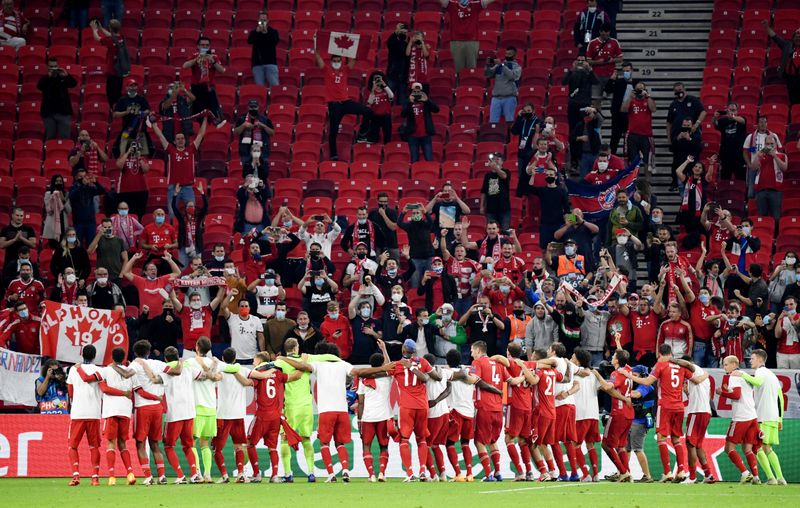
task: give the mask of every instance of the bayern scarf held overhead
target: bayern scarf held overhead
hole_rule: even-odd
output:
[[[599,297],[597,301],[592,304],[599,307],[606,303],[609,297],[615,292],[622,281],[627,279],[623,276],[616,273],[610,280],[603,295]],[[585,297],[568,283],[563,280],[558,290],[563,290],[568,292],[572,295],[576,302],[586,301]]]
[[[640,158],[637,156],[631,163],[616,176],[607,182],[599,185],[594,185],[566,180],[566,185],[572,206],[581,209],[586,220],[594,222],[607,219],[616,204],[616,194],[618,190],[625,189],[629,195],[635,191],[635,184],[639,171]]]

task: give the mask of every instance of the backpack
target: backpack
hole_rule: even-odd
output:
[[[127,46],[123,37],[117,37],[112,35],[112,41],[117,50],[117,54],[113,63],[113,69],[115,74],[120,77],[124,77],[129,74],[131,67],[131,61]]]

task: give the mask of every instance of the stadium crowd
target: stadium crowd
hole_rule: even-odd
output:
[[[221,451],[229,435],[235,443],[238,481],[278,480],[278,453],[289,464],[289,442],[301,443],[313,463],[310,373],[318,386],[318,435],[329,480],[334,481],[329,442],[334,442],[348,482],[349,410],[356,410],[371,481],[384,480],[389,435],[397,438],[408,480],[445,480],[444,449],[459,481],[473,480],[470,441],[474,439],[486,481],[500,480],[498,442],[503,424],[503,390],[509,390],[504,439],[519,479],[547,479],[598,481],[597,442],[619,470],[609,480],[631,481],[627,455],[633,450],[645,474],[640,481],[653,481],[641,444],[655,414],[664,481],[695,481],[698,459],[706,481],[713,481],[701,446],[710,413],[707,368],[723,367],[732,377],[718,392],[733,401],[734,417],[726,450],[746,481],[759,481],[758,464],[771,484],[784,481],[774,450],[781,418],[774,404],[781,392],[768,368],[800,369],[800,268],[795,250],[787,250],[770,262],[788,162],[781,125],[771,132],[763,116],[751,127],[733,102],[712,117],[722,137],[719,153],[704,159],[702,129],[707,109],[682,83],[675,83],[672,103],[657,105],[616,39],[615,17],[621,2],[589,0],[573,26],[577,58],[562,80],[569,94],[566,126],[518,99],[522,69],[514,45],[501,48],[485,62],[490,123],[498,125],[506,142],[519,146],[516,163],[502,152],[487,153],[478,202],[465,201],[460,182],[448,181],[422,199],[397,206],[396,192],[377,191],[375,206],[359,205],[352,216],[328,212],[303,215],[273,194],[280,178],[270,178],[270,140],[277,130],[262,100],[251,99],[237,117],[222,108],[214,78],[229,71],[204,34],[183,66],[191,80],[175,80],[158,105],[150,105],[135,75],[121,31],[121,2],[103,2],[103,20],[88,20],[86,7],[70,10],[69,25],[90,30],[93,38],[107,50],[105,94],[122,131],[109,147],[81,128],[68,157],[69,172],[52,175],[43,198],[44,224],[30,224],[25,209],[15,206],[1,231],[4,346],[21,353],[40,354],[39,331],[44,300],[124,313],[131,351],[115,350],[112,366],[95,367],[93,346],[83,348],[85,364],[69,367],[47,359],[35,392],[41,402],[68,392],[73,420],[69,456],[77,471],[77,443],[86,435],[98,468],[101,416],[106,422],[107,460],[112,472],[118,451],[130,484],[135,482],[125,442],[135,407],[137,453],[149,483],[165,482],[164,454],[181,482],[210,480],[213,455],[223,481],[230,481]],[[347,91],[358,61],[320,50],[326,42],[315,40],[314,62],[325,78],[329,161],[338,161],[338,138],[349,114],[362,116],[356,143],[387,143],[394,138],[393,105],[401,106],[399,137],[408,144],[410,162],[432,161],[438,109],[429,80],[434,55],[424,33],[399,22],[387,42],[388,68],[369,73],[362,103]],[[223,129],[230,120],[243,173],[229,194],[204,187],[196,172],[207,131]],[[39,85],[45,139],[66,139],[75,128],[69,91],[78,81],[51,56]],[[495,0],[440,0],[449,22],[450,47],[456,71],[478,67],[478,15]],[[672,223],[653,192],[653,112],[668,107],[667,130],[673,157],[671,190],[682,198]],[[262,12],[248,37],[254,82],[265,87],[278,87],[281,78],[275,55],[282,34],[270,26],[269,12]],[[602,187],[638,163],[639,179],[615,191],[610,212],[595,219],[572,203],[566,180]],[[752,216],[772,219],[764,246],[754,219],[714,201],[718,182],[746,181],[740,200],[754,198]],[[3,0],[0,44],[22,48],[30,24],[10,0]],[[228,199],[235,223],[227,241],[206,242],[210,201]],[[767,26],[771,38],[783,52],[783,70],[792,101],[796,103],[800,30],[786,42]],[[146,178],[152,164],[164,160],[169,188],[164,207],[152,208]],[[245,386],[255,386],[257,413],[249,434],[243,428]],[[397,429],[387,399],[393,380],[401,389]],[[271,472],[259,468],[255,446],[262,438],[269,449]],[[690,430],[684,438],[682,388],[688,386]],[[184,475],[174,449],[179,437],[191,471]],[[412,470],[409,439],[414,433],[421,469]],[[116,160],[117,180],[102,177],[108,159]],[[677,452],[677,474],[669,465],[668,438]],[[368,445],[377,438],[381,457],[375,464]],[[612,133],[606,143],[600,129],[610,115]],[[151,477],[147,442],[157,465],[156,479]],[[255,474],[251,479],[242,474],[246,454]],[[602,440],[597,426],[602,411],[608,418]],[[167,400],[165,436],[161,433],[162,401]],[[355,401],[344,389],[352,377]],[[462,475],[456,445],[462,450],[465,468]],[[747,468],[734,448],[741,444]],[[586,443],[590,465],[579,450]],[[754,377],[737,368],[756,368]]]

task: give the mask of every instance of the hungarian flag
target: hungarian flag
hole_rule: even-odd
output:
[[[566,184],[571,204],[573,207],[581,209],[586,219],[592,221],[607,219],[616,202],[616,194],[619,189],[625,189],[630,195],[635,189],[635,182],[638,176],[639,168],[639,157],[636,157],[628,167],[621,171],[616,177],[601,185],[596,185],[566,180]]]
[[[64,362],[82,363],[81,350],[86,345],[93,344],[98,352],[94,362],[99,365],[111,364],[111,351],[118,346],[128,352],[128,337],[124,314],[120,311],[114,311],[75,306],[45,300],[45,309],[41,318],[40,337],[41,354]]]
[[[371,36],[352,33],[348,33],[332,31],[318,31],[316,37],[317,50],[323,57],[326,55],[338,55],[344,58],[359,59],[367,58],[371,44]]]

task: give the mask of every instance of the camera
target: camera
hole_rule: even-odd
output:
[[[422,94],[419,92],[415,92],[410,96],[416,101],[420,101],[422,97]]]
[[[727,116],[728,114],[728,113],[727,109],[721,109],[723,110],[718,110],[717,113],[720,116]]]

